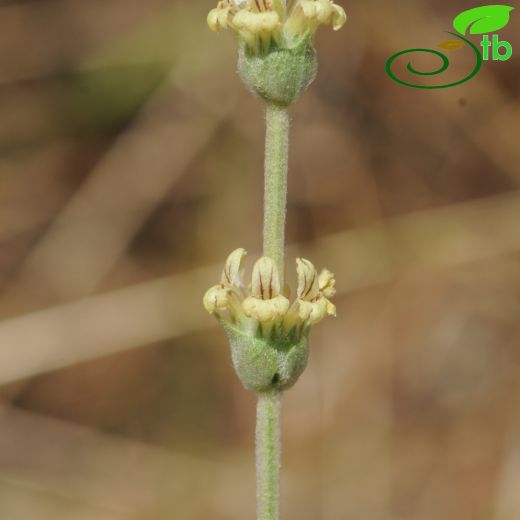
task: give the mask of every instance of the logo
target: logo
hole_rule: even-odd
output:
[[[497,61],[505,61],[511,58],[513,52],[511,43],[504,41],[500,41],[498,34],[489,35],[507,26],[510,19],[510,12],[515,8],[505,5],[490,5],[473,8],[463,12],[456,16],[452,24],[456,32],[445,31],[455,38],[444,42],[438,45],[439,48],[449,51],[465,48],[469,48],[474,55],[475,63],[473,70],[463,79],[440,85],[418,85],[399,78],[394,72],[394,62],[402,56],[412,53],[426,53],[440,58],[441,64],[436,70],[424,72],[416,69],[409,60],[406,66],[407,71],[414,75],[425,77],[438,75],[447,70],[450,64],[449,58],[442,52],[434,49],[416,48],[400,51],[389,58],[386,63],[386,72],[391,79],[404,86],[421,89],[438,89],[452,87],[466,82],[473,78],[480,70],[484,61],[492,60]],[[483,35],[479,47],[465,36],[468,35]]]

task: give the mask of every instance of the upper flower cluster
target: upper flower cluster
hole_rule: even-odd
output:
[[[204,305],[207,310],[229,325],[255,336],[259,335],[267,339],[284,338],[296,340],[308,333],[310,326],[319,322],[327,315],[335,315],[335,307],[329,300],[335,293],[335,282],[333,274],[325,269],[319,275],[311,262],[305,259],[297,259],[298,288],[296,300],[291,304],[288,298],[283,294],[277,267],[269,257],[262,257],[254,265],[251,285],[246,287],[243,282],[245,249],[237,249],[229,255],[222,273],[221,283],[210,288],[204,296]]]
[[[347,18],[344,9],[330,0],[291,0],[286,8],[282,0],[220,0],[216,8],[211,10],[207,19],[209,27],[215,31],[230,28],[236,31],[239,36],[249,48],[256,51],[269,49],[273,43],[280,47],[288,48],[298,44],[301,40],[312,36],[320,24],[331,24],[334,30],[340,29],[345,23]]]

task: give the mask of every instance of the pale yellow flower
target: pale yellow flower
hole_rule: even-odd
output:
[[[262,257],[256,263],[253,270],[251,289],[251,295],[243,301],[243,307],[246,315],[257,320],[261,327],[262,331],[265,335],[269,334],[272,328],[280,324],[282,319],[289,307],[289,300],[284,296],[280,294],[280,282],[278,270],[273,260],[268,257]]]
[[[347,17],[343,8],[330,0],[295,0],[290,3],[287,15],[281,0],[220,0],[216,8],[211,10],[207,19],[209,27],[215,31],[230,28],[236,31],[240,38],[254,51],[268,50],[272,42],[282,47],[291,47],[307,37],[311,37],[320,25],[327,24],[332,25],[333,30],[339,30],[346,21]]]
[[[313,264],[308,260],[300,258],[297,261],[298,289],[296,301],[293,304],[286,317],[284,324],[287,328],[296,327],[309,327],[319,322],[328,315],[335,316],[336,312],[335,306],[330,302],[328,297],[333,297],[335,281],[332,273],[327,270],[323,270],[319,276]]]
[[[285,337],[306,335],[310,327],[329,315],[336,316],[335,306],[329,300],[335,293],[335,282],[333,274],[325,268],[319,276],[314,266],[309,260],[300,258],[296,260],[298,280],[297,297],[291,306],[288,298],[283,295],[279,273],[274,261],[268,257],[262,257],[254,264],[251,283],[246,289],[243,282],[244,261],[246,254],[245,249],[237,249],[230,254],[226,261],[221,277],[221,283],[210,288],[206,293],[203,300],[205,308],[224,322],[244,329],[251,333],[259,333],[268,338],[273,334],[281,338]]]

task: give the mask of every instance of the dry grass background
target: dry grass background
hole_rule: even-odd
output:
[[[251,519],[254,508],[253,397],[242,390],[232,371],[224,335],[200,306],[201,293],[219,276],[220,262],[238,245],[256,253],[261,245],[263,123],[260,104],[246,93],[235,74],[235,45],[231,35],[211,35],[203,20],[213,2],[180,0],[20,0],[0,2],[0,519],[5,520],[70,520]],[[519,59],[487,64],[474,80],[457,88],[430,92],[403,88],[385,77],[384,62],[395,51],[416,46],[435,47],[455,15],[473,3],[354,0],[344,4],[351,20],[339,34],[324,29],[319,33],[320,75],[293,112],[288,232],[291,258],[300,253],[336,271],[339,287],[338,316],[314,330],[310,367],[284,401],[284,459],[282,505],[284,517],[305,520],[515,520],[520,518],[520,420],[517,397],[520,387],[520,148]],[[519,19],[513,12],[512,24],[500,34],[518,47]]]

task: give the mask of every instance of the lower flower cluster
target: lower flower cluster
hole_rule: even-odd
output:
[[[335,316],[336,310],[330,299],[335,293],[335,282],[333,274],[325,269],[318,274],[313,264],[308,260],[302,258],[296,259],[298,281],[297,296],[292,305],[286,295],[288,291],[281,287],[279,272],[273,260],[265,256],[260,258],[254,265],[251,284],[246,286],[243,279],[246,251],[240,248],[232,252],[227,259],[223,270],[220,284],[213,286],[206,292],[203,302],[207,311],[216,316],[226,326],[238,329],[250,335],[267,339],[289,339],[294,341],[308,334],[310,327],[329,315]]]

